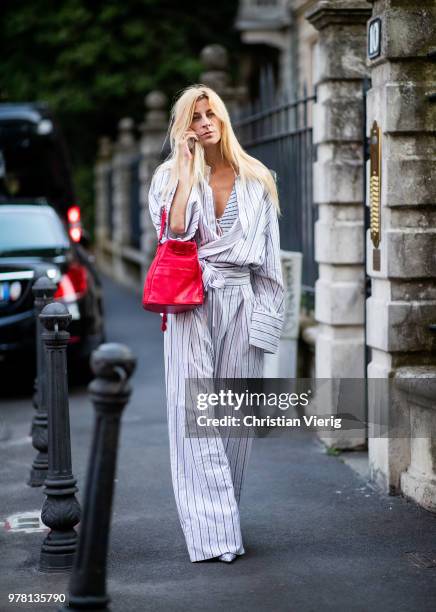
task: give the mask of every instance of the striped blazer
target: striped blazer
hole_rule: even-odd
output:
[[[254,299],[249,336],[249,343],[260,348],[269,353],[277,352],[284,316],[284,294],[280,255],[280,243],[277,211],[263,183],[258,180],[248,180],[244,186],[240,176],[236,176],[234,185],[238,202],[239,214],[238,220],[228,232],[222,235],[216,219],[213,194],[207,178],[191,190],[186,209],[185,234],[173,234],[168,227],[163,240],[168,238],[182,240],[196,239],[198,246],[198,254],[202,270],[204,289],[224,286],[225,280],[219,269],[223,267],[249,267],[254,295]],[[159,235],[162,205],[169,212],[177,185],[170,192],[163,202],[162,196],[170,174],[168,164],[163,164],[156,170],[151,183],[148,196],[150,216]]]

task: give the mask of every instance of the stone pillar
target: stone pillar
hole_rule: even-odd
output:
[[[407,469],[400,474],[400,489],[402,494],[416,501],[429,511],[436,512],[436,424],[435,411],[436,385],[436,366],[414,366],[412,367],[401,367],[396,370],[394,379],[396,387],[402,391],[402,398],[401,407],[406,411],[408,418],[406,426],[399,432],[403,435],[410,434],[406,439],[403,452],[408,464]]]
[[[148,194],[152,176],[157,167],[163,160],[164,143],[168,127],[168,117],[166,109],[168,101],[166,95],[160,91],[152,91],[145,98],[145,119],[141,127],[141,133],[140,148],[142,156],[140,167],[140,177],[141,189],[140,196],[142,213],[141,218],[141,252],[144,257],[141,274],[143,280],[154,256],[157,243],[156,231],[150,218],[148,203]]]
[[[228,70],[228,54],[226,49],[222,46],[218,44],[212,44],[203,48],[200,54],[200,61],[203,63],[204,69],[200,76],[200,82],[216,91],[224,101],[230,114],[237,110],[237,108],[247,101],[247,90],[245,86],[234,86],[230,85],[230,78]]]
[[[123,247],[129,246],[130,238],[130,165],[137,153],[137,147],[133,133],[134,123],[131,118],[123,118],[119,123],[119,132],[117,141],[115,145],[115,153],[113,159],[113,231],[112,242],[113,264],[113,277],[120,282],[127,284],[130,277],[128,263],[123,256]]]
[[[111,262],[108,258],[109,243],[111,240],[109,219],[110,209],[110,200],[112,188],[111,181],[109,180],[112,161],[112,154],[113,146],[110,138],[104,136],[99,139],[98,156],[95,166],[95,223],[96,261],[99,268],[110,274]]]
[[[373,378],[391,378],[402,381],[405,377],[414,380],[417,390],[421,379],[436,376],[436,338],[428,327],[436,321],[436,185],[434,170],[436,158],[434,132],[436,128],[436,107],[428,95],[436,90],[435,67],[427,54],[436,47],[435,23],[436,8],[433,0],[378,0],[373,2],[373,17],[380,18],[382,35],[380,56],[368,61],[371,71],[372,87],[368,94],[368,127],[376,120],[382,132],[380,271],[373,268],[371,238],[367,235],[368,273],[372,279],[372,293],[367,305],[368,321],[368,338],[372,359],[368,368],[368,375]],[[370,475],[383,489],[392,493],[404,492],[433,511],[436,507],[436,451],[433,433],[436,417],[435,398],[430,402],[418,391],[408,404],[407,424],[411,429],[411,437],[369,438]],[[370,404],[370,421],[376,408]],[[433,478],[433,487],[426,487]]]
[[[363,138],[363,107],[362,80],[366,73],[366,22],[370,15],[370,6],[364,0],[320,0],[306,16],[320,33],[315,52],[314,78],[317,88],[317,100],[313,112],[313,136],[317,151],[317,160],[314,165],[314,200],[319,207],[319,218],[315,226],[315,258],[319,265],[319,276],[315,289],[315,316],[319,326],[316,343],[316,377],[329,379],[350,378],[363,378],[365,374],[364,339],[365,277],[364,267]],[[366,443],[363,432],[341,431],[325,440],[326,444],[340,448],[354,448]],[[330,414],[336,405],[335,393],[332,385],[331,406],[324,401],[315,406],[317,411]]]

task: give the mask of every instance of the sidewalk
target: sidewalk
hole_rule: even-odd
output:
[[[230,565],[218,562],[190,563],[177,515],[171,484],[164,397],[163,350],[159,316],[142,311],[139,297],[107,280],[105,284],[108,339],[129,345],[139,360],[132,382],[134,392],[123,417],[108,566],[108,587],[113,612],[233,611],[360,612],[434,611],[436,607],[436,567],[420,567],[412,553],[431,553],[436,560],[436,517],[405,499],[378,494],[337,457],[328,456],[315,437],[296,431],[289,437],[256,439],[241,502],[241,515],[246,555]],[[7,439],[0,442],[0,525],[11,514],[41,509],[43,492],[25,485],[34,452],[27,437],[33,409],[27,397],[0,401],[0,419],[6,423]],[[56,604],[8,604],[7,593],[66,593],[68,578],[63,575],[45,575],[36,570],[43,533],[6,532],[1,526],[0,610],[57,610]],[[74,388],[70,396],[73,466],[81,502],[94,412],[84,388]]]

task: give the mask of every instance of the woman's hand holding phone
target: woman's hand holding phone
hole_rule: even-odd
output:
[[[188,144],[189,150],[193,153],[195,147],[196,139],[194,138],[189,138],[188,140]]]
[[[179,157],[178,168],[178,183],[170,210],[170,215],[169,222],[171,230],[175,233],[184,233],[186,210],[187,204],[193,181],[192,170],[192,162],[194,155],[195,143],[200,139],[194,131],[190,129],[185,132],[183,136],[177,144]]]
[[[198,140],[197,134],[192,130],[187,130],[179,144],[181,151],[183,159],[190,162],[193,158],[194,148],[195,150],[195,144]]]

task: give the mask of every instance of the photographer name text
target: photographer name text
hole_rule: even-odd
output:
[[[292,427],[297,428],[303,425],[307,428],[328,428],[339,429],[343,426],[341,418],[331,416],[327,417],[319,417],[314,415],[299,417],[287,417],[283,416],[273,417],[268,416],[260,417],[253,415],[247,415],[242,418],[228,415],[221,417],[209,417],[205,415],[201,415],[197,417],[197,424],[202,427],[239,427],[243,426],[248,427]]]

